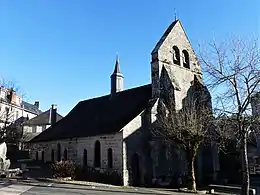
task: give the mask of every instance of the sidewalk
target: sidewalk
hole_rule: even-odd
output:
[[[82,185],[90,186],[103,187],[108,187],[119,188],[123,186],[118,186],[107,184],[92,182],[84,181],[80,181],[68,179],[64,178],[66,179],[59,178],[61,179],[57,178],[43,178],[39,177],[41,178],[36,178],[36,180],[41,181],[57,183],[67,184]]]

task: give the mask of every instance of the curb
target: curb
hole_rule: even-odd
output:
[[[38,178],[35,180],[47,182],[52,182],[62,184],[71,184],[84,186],[105,187],[110,188],[108,187],[119,188],[122,186],[118,186],[107,184],[99,183],[83,181],[69,180],[65,181],[67,180],[61,180],[49,178]]]

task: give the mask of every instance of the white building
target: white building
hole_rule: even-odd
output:
[[[17,94],[13,89],[8,88],[0,87],[0,127],[5,127],[3,126],[8,125],[14,122],[18,119],[22,117],[28,118],[29,119],[33,118],[41,113],[39,109],[39,102],[37,101],[33,104],[23,101],[22,97]]]

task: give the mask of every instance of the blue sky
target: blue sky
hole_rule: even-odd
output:
[[[52,103],[57,104],[60,113],[65,115],[81,100],[106,94],[110,92],[110,75],[113,70],[117,51],[119,53],[121,69],[125,77],[125,88],[129,88],[150,83],[150,53],[164,31],[174,19],[174,10],[176,10],[178,17],[182,22],[195,50],[200,43],[208,42],[214,38],[218,40],[224,40],[231,36],[248,37],[255,36],[260,37],[260,0],[254,0],[221,0],[215,1],[203,0],[199,1],[147,0],[112,0],[108,1],[94,0],[25,0],[21,1],[9,0],[0,0],[0,77],[16,82],[21,88],[27,101],[32,102],[39,99],[42,111],[48,109]]]

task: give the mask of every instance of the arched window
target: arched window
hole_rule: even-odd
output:
[[[61,145],[59,143],[57,146],[57,161],[61,161]]]
[[[189,55],[187,51],[185,50],[182,51],[183,63],[183,67],[190,69]]]
[[[65,161],[67,161],[68,160],[67,149],[64,150],[64,156],[63,154],[64,160]]]
[[[35,158],[36,161],[38,161],[38,151],[36,151]]]
[[[95,143],[95,149],[94,156],[95,154],[94,159],[94,166],[96,167],[100,167],[101,165],[101,150],[100,143],[101,142],[97,141]]]
[[[41,159],[44,163],[44,156],[45,158],[44,151],[42,151],[41,155],[43,156],[41,158],[43,159]]]
[[[173,63],[179,65],[180,65],[180,52],[177,46],[173,46]]]
[[[54,162],[55,160],[55,153],[53,148],[51,151],[51,161]]]
[[[87,161],[88,163],[87,153],[87,149],[84,149],[83,156],[83,164],[85,168],[88,164]]]
[[[112,168],[113,166],[113,159],[112,150],[110,147],[107,152],[108,166],[108,168]]]

